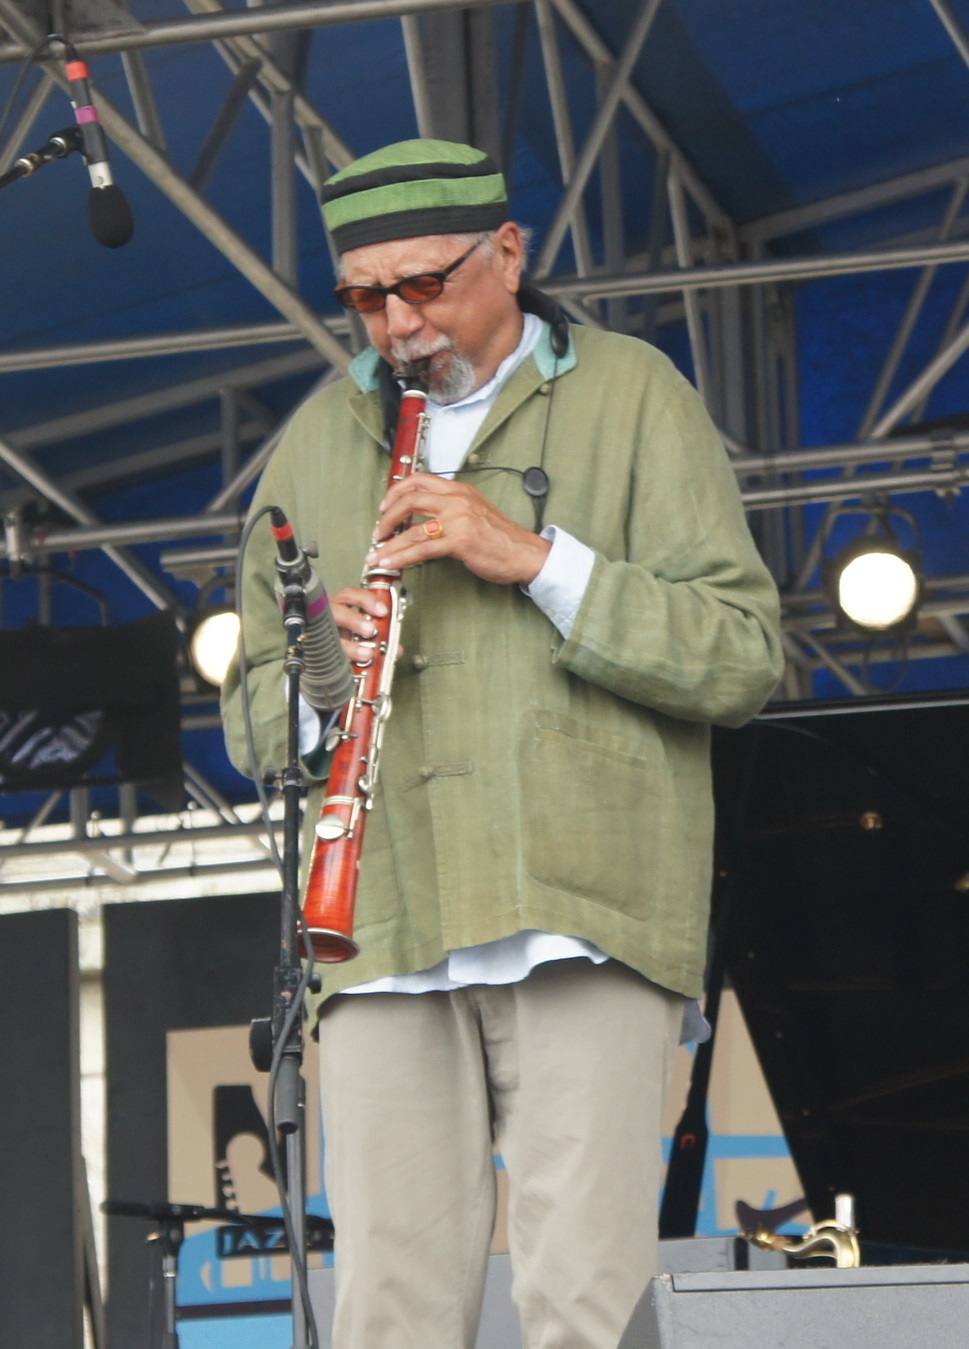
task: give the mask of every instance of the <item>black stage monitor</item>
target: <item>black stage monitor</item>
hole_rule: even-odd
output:
[[[715,756],[722,868],[734,868],[727,964],[815,1217],[832,1216],[834,1192],[853,1192],[863,1238],[879,1243],[969,1252],[969,696],[929,701],[897,698],[777,707],[740,732],[717,734]]]

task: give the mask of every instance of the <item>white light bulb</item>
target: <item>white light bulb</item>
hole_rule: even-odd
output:
[[[893,552],[869,551],[858,556],[845,566],[838,580],[839,603],[847,616],[861,626],[878,630],[889,629],[909,615],[917,600],[918,581],[910,564]]]
[[[233,612],[220,612],[209,615],[197,627],[191,639],[191,657],[196,670],[211,684],[221,686],[238,641],[239,623],[237,615]]]

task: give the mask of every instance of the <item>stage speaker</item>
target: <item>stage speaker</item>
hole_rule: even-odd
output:
[[[728,1271],[660,1275],[650,1283],[617,1349],[749,1349],[754,1345],[782,1346],[786,1349],[829,1349],[850,1345],[852,1349],[911,1349],[911,1345],[954,1346],[965,1342],[969,1303],[969,1265],[930,1265],[850,1269],[823,1268],[776,1271]]]
[[[114,1200],[149,1202],[172,1200],[212,1204],[217,1195],[169,1195],[167,1037],[171,1031],[227,1026],[240,1027],[271,1010],[272,973],[279,946],[279,893],[243,895],[104,905],[106,1058],[109,1105],[107,1129],[107,1194]],[[111,1217],[108,1226],[108,1340],[113,1349],[139,1349],[151,1343],[161,1305],[160,1291],[152,1295],[160,1276],[157,1247],[145,1245],[150,1226],[137,1219]]]
[[[7,915],[0,918],[0,1268],[0,1349],[41,1346],[45,1349],[82,1349],[83,1333],[85,1213],[88,1205],[80,1147],[80,1097],[77,915],[69,909]]]

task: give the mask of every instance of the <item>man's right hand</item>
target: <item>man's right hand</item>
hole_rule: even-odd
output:
[[[378,593],[362,587],[345,587],[330,598],[331,609],[341,637],[343,649],[351,661],[358,656],[357,643],[375,638],[377,631],[373,618],[385,616],[388,612],[386,600]]]

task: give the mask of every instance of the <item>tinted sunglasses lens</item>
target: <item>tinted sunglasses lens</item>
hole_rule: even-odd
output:
[[[357,312],[364,313],[377,312],[385,307],[385,295],[378,289],[367,287],[351,287],[338,288],[335,293],[338,300],[344,307]]]
[[[401,281],[396,288],[397,292],[405,302],[413,304],[425,303],[439,297],[444,290],[444,283],[440,276],[431,274],[412,276]]]

